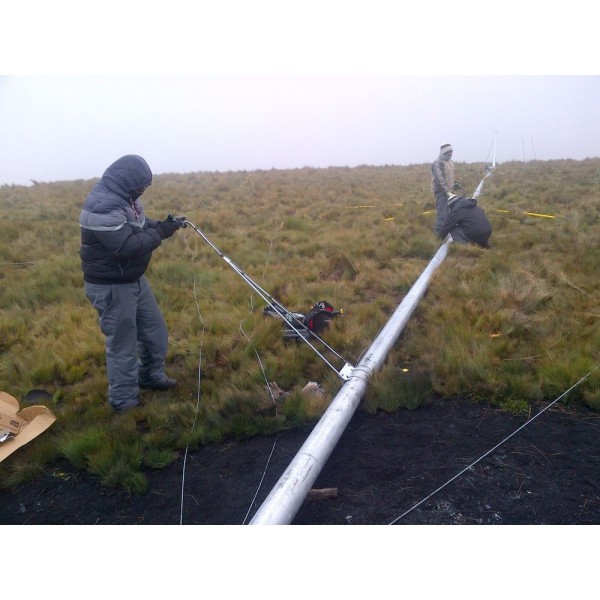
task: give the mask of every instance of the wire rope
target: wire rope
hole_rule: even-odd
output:
[[[263,363],[255,345],[253,344],[243,328],[243,320],[239,327],[240,331],[242,334],[252,346],[260,366],[265,382],[275,408],[275,414],[276,420],[278,415],[277,410],[277,404],[273,394],[273,390],[269,384],[265,369]],[[277,442],[277,438],[276,436],[268,458],[260,480],[247,512],[242,523],[242,525],[246,524],[249,515],[254,505],[259,492],[261,488],[273,455]],[[264,267],[266,269],[270,260],[272,251],[273,237],[270,242],[269,251]],[[254,299],[252,294],[250,297],[250,305],[252,311],[254,304]]]
[[[205,324],[201,314],[196,287],[196,280],[194,277],[193,287],[194,299],[199,320],[202,324],[202,330],[199,355],[198,366],[197,398],[194,418],[191,431],[194,431],[199,410],[201,397],[202,354],[202,349],[205,330]],[[183,525],[183,518],[185,491],[185,475],[189,450],[189,441],[185,449],[182,468],[182,478],[180,504],[180,519],[179,524]],[[242,524],[245,524],[260,490],[277,443],[277,437],[275,440],[262,475],[258,486],[247,513]],[[270,385],[260,356],[255,346],[253,345],[267,388],[270,394],[277,413],[277,408],[275,399]],[[240,331],[245,338],[252,344],[250,339],[244,330],[242,321],[240,324]],[[272,247],[272,242],[265,266],[266,267],[270,258]],[[250,300],[251,312],[253,308],[253,298],[251,295]]]
[[[269,382],[264,366],[257,349],[244,330],[244,320],[240,324],[240,332],[248,341],[252,346],[265,381],[266,387],[270,394],[275,408],[275,419],[277,419],[277,403]],[[263,483],[272,458],[275,451],[275,446],[277,446],[277,436],[276,436],[264,469],[257,487],[245,517],[241,525],[245,525]],[[269,250],[264,268],[266,269],[271,259],[271,253],[273,249],[273,237],[269,245]],[[250,298],[250,310],[254,309],[254,297],[251,293]]]
[[[273,306],[275,315],[279,317],[323,360],[337,375],[343,379],[347,379],[346,368],[352,365],[338,353],[314,332],[306,329],[299,319],[253,280],[238,266],[229,258],[222,253],[207,237],[207,236],[190,221],[186,219],[185,224],[191,226],[207,243],[265,302],[269,306]],[[340,371],[309,341],[309,337],[316,340],[320,343],[330,352],[346,364]],[[306,330],[306,336],[302,334]],[[294,321],[298,326],[294,326]]]
[[[202,324],[202,330],[200,344],[198,367],[197,399],[194,417],[191,430],[193,432],[195,428],[197,418],[199,411],[201,396],[201,384],[202,362],[202,350],[205,328],[204,320],[202,318],[196,290],[196,279],[194,278],[193,286],[194,298],[199,319]],[[182,470],[181,499],[180,497],[180,525],[184,524],[183,523],[184,498],[185,482],[185,475],[189,445],[189,440],[185,449]]]
[[[270,394],[275,408],[275,414],[277,419],[277,404],[273,394],[273,390],[269,384],[262,360],[256,348],[246,333],[243,328],[243,320],[240,324],[240,331],[252,346],[258,360],[266,385],[266,387]],[[277,443],[277,438],[276,436],[259,483],[242,524],[243,526],[246,522],[258,495],[265,477],[274,451]]]
[[[600,367],[596,367],[583,377],[557,398],[500,442],[480,457],[474,461],[446,482],[416,504],[388,524],[393,525],[403,518],[412,511],[432,497],[448,485],[457,479],[466,472],[519,432],[526,427],[571,391],[579,385]]]

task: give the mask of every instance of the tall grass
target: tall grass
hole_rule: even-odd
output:
[[[78,255],[79,231],[77,220],[83,199],[96,181],[76,181],[0,187],[0,216],[4,222],[0,247],[0,389],[20,399],[31,389],[42,388],[50,393],[49,407],[59,419],[48,431],[0,464],[2,486],[14,486],[41,472],[59,457],[96,475],[105,484],[137,492],[145,490],[144,470],[168,465],[184,447],[275,432],[282,427],[299,427],[318,418],[344,382],[306,345],[283,340],[281,323],[263,315],[264,301],[190,227],[181,231],[158,247],[147,275],[169,326],[168,372],[181,383],[175,392],[141,392],[143,406],[120,417],[107,406],[104,341],[97,324],[97,316],[84,295]],[[493,224],[492,250],[454,244],[380,373],[375,374],[361,408],[370,412],[415,408],[432,395],[485,399],[511,410],[527,410],[529,403],[553,399],[597,365],[600,339],[598,240],[595,224],[600,210],[600,159],[500,164],[478,200]],[[290,310],[305,313],[318,300],[326,300],[344,312],[322,337],[348,361],[356,364],[441,244],[432,234],[434,207],[429,185],[428,165],[158,175],[143,200],[148,214],[159,219],[170,213],[187,216],[237,266]],[[600,410],[600,374],[594,372],[565,401]],[[457,164],[457,177],[467,189],[474,190],[483,173],[483,164]],[[287,394],[284,401],[271,407],[265,381],[276,382]],[[321,382],[325,398],[302,394],[308,381]]]

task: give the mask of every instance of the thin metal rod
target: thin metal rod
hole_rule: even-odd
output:
[[[338,376],[344,380],[348,379],[353,368],[351,364],[347,361],[316,334],[301,323],[294,314],[289,311],[279,302],[261,287],[230,259],[225,255],[221,251],[218,247],[214,245],[206,235],[190,221],[186,219],[185,226],[190,225],[211,247],[268,305],[276,306],[279,310],[274,311],[285,323],[295,331],[298,335],[331,369],[335,371]],[[305,332],[319,342],[334,355],[345,363],[343,368],[339,370],[302,334]],[[294,322],[300,327],[298,329],[294,324]]]
[[[448,236],[430,262],[352,372],[350,379],[344,384],[297,454],[251,521],[250,525],[273,524],[290,524],[341,436],[358,406],[372,374],[379,369],[426,291],[430,278],[446,257],[452,239]]]

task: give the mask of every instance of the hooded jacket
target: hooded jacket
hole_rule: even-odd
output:
[[[153,250],[161,244],[161,237],[155,227],[159,222],[145,218],[143,206],[137,200],[142,189],[150,185],[152,181],[152,172],[144,159],[136,155],[127,155],[120,158],[108,167],[100,180],[86,197],[79,219],[81,230],[81,243],[80,254],[84,280],[91,283],[108,284],[133,282],[143,275],[148,268]]]
[[[447,218],[439,230],[439,237],[444,238],[457,226],[461,228],[467,238],[472,242],[487,247],[492,231],[491,225],[484,211],[477,204],[476,199],[472,198],[457,197],[454,201],[451,200],[449,204],[449,213]]]
[[[450,157],[450,159],[444,158],[441,152],[431,166],[432,181],[431,179],[432,190],[434,194],[443,193],[451,194],[455,183],[454,163]]]

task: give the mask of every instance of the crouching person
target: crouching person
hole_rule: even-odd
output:
[[[482,247],[489,248],[492,229],[491,225],[483,209],[478,206],[475,198],[467,198],[460,196],[454,195],[449,198],[448,203],[449,212],[447,217],[440,229],[438,234],[440,238],[444,238],[449,234],[452,236],[453,240],[459,243],[474,243]]]

